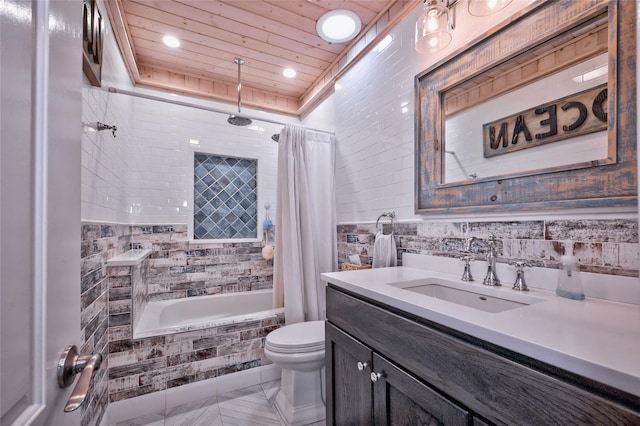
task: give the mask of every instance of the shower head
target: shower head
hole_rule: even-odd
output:
[[[240,58],[235,58],[235,62],[238,66],[238,83],[237,87],[238,97],[238,115],[233,114],[228,117],[228,123],[237,126],[247,126],[251,124],[252,120],[248,118],[240,116],[241,110],[241,87],[242,89],[241,80],[241,67],[244,63],[244,60]]]
[[[247,126],[251,124],[252,120],[246,117],[235,115],[233,115],[233,114],[229,116],[227,120],[229,124],[236,126]]]
[[[276,142],[279,142],[279,138],[280,134],[276,133],[271,136],[271,139]]]

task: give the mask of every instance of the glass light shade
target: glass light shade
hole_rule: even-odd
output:
[[[416,51],[420,53],[432,53],[443,49],[451,43],[452,39],[451,30],[448,17],[448,8],[443,5],[439,4],[430,6],[425,5],[416,22],[414,46]]]
[[[468,6],[468,10],[471,15],[480,17],[481,16],[487,16],[497,12],[505,7],[510,4],[513,0],[469,0]]]

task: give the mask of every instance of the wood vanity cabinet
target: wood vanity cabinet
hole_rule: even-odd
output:
[[[482,341],[347,292],[330,285],[327,289],[326,359],[327,367],[327,425],[344,425],[484,425],[500,424],[511,425],[640,425],[640,398]]]
[[[332,414],[328,424],[345,425],[399,424],[424,425],[453,424],[470,424],[470,413],[444,397],[397,366],[330,324],[327,324],[325,339],[332,355],[329,368],[331,379],[327,381],[331,390],[330,402],[326,405]],[[375,384],[371,378],[371,374],[375,375]]]

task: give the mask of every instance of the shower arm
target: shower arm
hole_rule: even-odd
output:
[[[241,79],[241,64],[242,66],[244,62],[245,61],[239,58],[236,58],[235,61],[237,63],[238,67],[238,73],[237,71],[238,77],[237,94],[238,112],[240,115],[241,111],[241,92],[242,88]]]

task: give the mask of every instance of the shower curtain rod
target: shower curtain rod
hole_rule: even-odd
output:
[[[113,87],[108,87],[107,90],[110,93],[114,93],[121,94],[152,100],[168,103],[176,105],[194,108],[226,115],[233,115],[234,113],[211,107],[209,107],[192,103],[169,99],[163,97],[151,95],[120,89]],[[293,124],[266,118],[246,115],[242,113],[242,116],[251,119],[278,125],[286,126],[288,124]],[[330,132],[325,130],[310,128],[302,126],[309,130],[335,135],[335,132]]]

